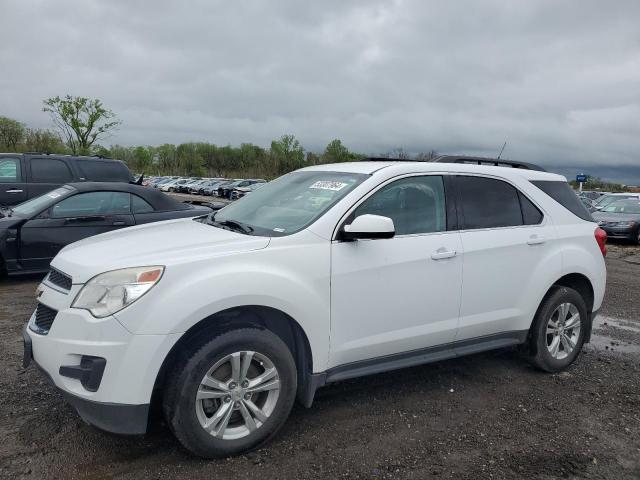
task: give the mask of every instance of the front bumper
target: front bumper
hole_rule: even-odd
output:
[[[159,371],[170,350],[181,334],[153,335],[139,335],[131,333],[113,316],[97,319],[87,311],[68,307],[82,285],[74,285],[68,293],[51,288],[46,281],[39,288],[38,302],[57,312],[48,331],[42,332],[35,327],[35,311],[24,331],[25,363],[34,362],[77,410],[83,419],[99,428],[116,433],[144,433],[152,394]]]
[[[119,434],[144,434],[147,430],[149,411],[149,404],[131,405],[92,401],[72,394],[65,390],[57,387],[51,375],[33,359],[33,343],[30,336],[27,332],[29,326],[25,325],[23,330],[24,350],[23,365],[26,369],[32,361],[52,385],[62,394],[66,401],[72,405],[84,421],[96,427],[109,432]]]
[[[638,235],[638,231],[637,227],[622,227],[600,226],[607,234],[608,238],[610,238],[636,240]]]

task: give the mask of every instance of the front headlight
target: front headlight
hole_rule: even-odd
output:
[[[121,269],[103,273],[96,276],[84,285],[73,302],[72,307],[89,310],[94,317],[103,318],[119,311],[136,301],[153,287],[160,279],[164,270],[164,266],[148,266]]]
[[[631,222],[627,221],[625,222],[616,222],[615,225],[617,227],[624,227],[622,228],[629,227],[633,227],[635,224],[635,222]]]

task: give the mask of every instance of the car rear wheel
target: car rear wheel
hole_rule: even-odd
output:
[[[289,349],[279,337],[269,331],[249,328],[220,333],[178,362],[170,373],[163,404],[167,423],[183,446],[195,454],[207,458],[223,457],[247,451],[259,447],[275,435],[287,419],[294,401],[297,385],[296,367]]]
[[[567,287],[556,287],[546,296],[538,310],[530,334],[530,359],[535,366],[547,372],[556,372],[564,370],[577,358],[583,345],[586,331],[589,327],[589,320],[587,308],[584,299],[577,291]]]

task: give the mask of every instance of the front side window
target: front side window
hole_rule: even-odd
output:
[[[14,213],[24,217],[28,217],[35,214],[38,214],[46,210],[54,204],[74,192],[74,188],[70,186],[64,186],[47,193],[31,199],[16,206],[12,209]]]
[[[21,181],[21,177],[20,160],[13,158],[0,158],[0,183],[18,182]]]
[[[30,163],[31,167],[32,183],[55,183],[60,184],[74,181],[70,170],[66,163],[62,160],[52,159],[33,158]]]
[[[463,217],[463,229],[476,229],[493,228],[523,225],[523,217],[520,204],[519,193],[514,187],[506,182],[491,178],[468,176],[458,176],[457,182]]]
[[[129,214],[131,210],[130,199],[130,194],[125,192],[89,192],[87,193],[81,193],[65,199],[53,206],[51,215],[53,218],[81,217],[86,216],[99,216],[119,214]]]
[[[353,213],[353,218],[366,214],[373,214],[387,217],[393,219],[396,235],[402,235],[440,232],[446,230],[446,212],[443,180],[441,176],[421,176],[401,179],[393,182],[383,187],[362,203]]]
[[[297,171],[283,176],[267,184],[263,187],[218,211],[215,215],[209,218],[208,223],[225,228],[241,225],[244,232],[255,235],[274,236],[282,236],[291,234],[306,228],[369,176],[362,174],[322,171]]]

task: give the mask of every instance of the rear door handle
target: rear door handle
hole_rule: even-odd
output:
[[[6,190],[5,194],[6,193],[23,193],[23,190],[19,189],[9,189],[11,190]]]
[[[537,235],[533,234],[535,235],[530,236],[527,242],[528,245],[537,245],[542,244],[546,242],[546,238],[541,235]]]
[[[126,225],[126,222],[124,221],[114,221],[113,224],[115,226],[122,226]]]
[[[434,260],[440,260],[454,257],[458,253],[454,250],[448,250],[443,247],[437,250],[431,254],[431,258]]]

